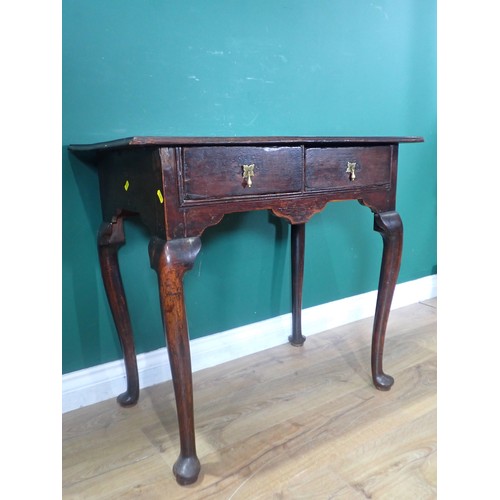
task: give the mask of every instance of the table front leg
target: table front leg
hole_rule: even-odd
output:
[[[376,213],[374,217],[374,230],[382,234],[383,242],[383,252],[377,299],[373,330],[371,360],[372,376],[375,387],[380,390],[389,390],[394,382],[393,377],[384,373],[383,368],[383,354],[385,335],[393,296],[399,272],[402,254],[403,228],[400,216],[396,211],[387,211],[389,212]]]
[[[292,267],[291,271],[292,275],[292,334],[288,339],[291,344],[295,346],[302,346],[306,339],[302,334],[302,324],[301,320],[303,279],[304,267],[305,237],[305,222],[298,224],[291,224],[291,263]]]
[[[193,483],[197,480],[200,470],[200,462],[196,455],[193,406],[193,391],[189,340],[184,298],[183,281],[184,272],[192,268],[195,259],[201,247],[200,238],[189,238],[166,241],[153,236],[150,242],[149,249],[151,265],[158,275],[160,298],[164,326],[175,394],[179,429],[180,445],[180,454],[172,469],[178,484],[185,485]]]
[[[118,250],[125,242],[122,217],[118,217],[116,222],[105,222],[101,225],[98,235],[98,252],[102,277],[106,293],[124,356],[127,381],[127,390],[118,396],[117,400],[121,406],[131,406],[137,403],[139,396],[139,382],[135,349],[132,328],[118,262]]]

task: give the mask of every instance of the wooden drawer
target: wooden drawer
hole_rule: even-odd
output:
[[[306,190],[341,189],[356,189],[368,186],[378,186],[389,185],[391,170],[391,146],[373,146],[369,147],[307,148],[305,159],[306,164],[305,185]],[[354,169],[354,175],[348,171],[349,167]]]
[[[303,156],[301,147],[261,147],[239,146],[210,146],[205,147],[183,147],[182,162],[182,175],[185,200],[215,199],[301,191],[303,174]],[[249,166],[254,165],[249,169],[254,173],[250,177],[250,181],[244,178],[244,165]]]

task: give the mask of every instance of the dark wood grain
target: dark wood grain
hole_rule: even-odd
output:
[[[165,225],[164,206],[158,197],[158,190],[162,194],[164,190],[163,183],[161,161],[158,151],[139,149],[128,151],[121,150],[110,152],[97,158],[101,196],[101,204],[104,221],[110,221],[119,215],[129,216],[137,215],[152,234],[165,237]]]
[[[295,145],[300,144],[329,145],[344,145],[348,144],[355,145],[412,143],[413,142],[423,142],[423,137],[378,136],[366,137],[339,136],[335,137],[325,136],[278,136],[256,137],[251,136],[245,137],[221,137],[151,136],[135,136],[91,144],[73,144],[69,146],[69,150],[82,155],[87,153],[91,156],[101,152],[116,149],[131,149],[151,146],[156,147],[162,147],[214,145]]]
[[[196,481],[200,470],[195,444],[192,383],[187,318],[184,300],[183,275],[191,268],[200,248],[200,237],[205,229],[220,222],[225,214],[266,209],[291,222],[292,276],[292,345],[304,344],[301,325],[302,292],[305,244],[305,223],[332,201],[357,200],[374,212],[376,229],[383,237],[383,254],[372,338],[372,377],[376,389],[389,390],[395,380],[384,372],[382,364],[385,335],[393,295],[400,267],[402,248],[402,223],[395,206],[399,144],[421,142],[419,137],[141,137],[132,137],[93,145],[73,145],[68,148],[82,160],[95,164],[99,171],[101,202],[104,222],[99,233],[99,257],[108,298],[124,353],[127,376],[127,391],[119,397],[120,404],[129,405],[137,402],[139,387],[132,332],[118,265],[117,249],[124,244],[123,219],[131,214],[139,217],[151,233],[150,262],[158,277],[159,293],[176,399],[180,441],[180,455],[173,468],[178,483],[185,485]],[[243,166],[251,164],[254,169],[251,185],[244,176]],[[355,173],[349,170],[355,163]]]
[[[390,166],[391,152],[391,146],[381,146],[363,147],[314,148],[307,148],[305,155],[305,169],[306,173],[305,186],[307,190],[348,189],[357,189],[363,187],[389,187],[391,176]],[[352,181],[346,167],[347,163],[354,163],[356,177]]]
[[[125,244],[125,237],[123,227],[123,217],[118,217],[116,221],[102,224],[98,234],[98,251],[103,282],[124,356],[127,382],[127,390],[116,398],[121,406],[132,406],[137,403],[139,396],[139,381],[135,349],[132,328],[118,261],[118,249]]]
[[[383,241],[383,253],[374,321],[371,358],[372,368],[372,376],[375,387],[380,390],[389,390],[394,382],[393,377],[384,373],[383,368],[383,353],[386,330],[393,296],[401,262],[403,239],[403,227],[401,219],[397,211],[377,213],[374,218],[374,229],[381,234]]]
[[[235,146],[183,147],[182,175],[184,187],[185,199],[191,199],[198,200],[202,199],[225,198],[237,196],[257,196],[262,194],[292,192],[300,192],[302,188],[303,159],[302,147],[269,147]],[[252,164],[254,174],[251,185],[242,177],[242,166]]]
[[[192,268],[195,259],[201,247],[199,238],[183,239],[168,241],[153,237],[150,242],[149,248],[151,267],[157,272],[160,295],[160,300],[174,388],[178,417],[180,440],[180,455],[173,467],[173,471],[178,483],[182,485],[190,484],[196,481],[200,470],[200,463],[196,454],[193,405],[193,394],[189,339],[183,289],[183,277],[185,272]]]
[[[303,276],[304,272],[305,233],[305,223],[291,225],[291,264],[292,286],[292,333],[289,337],[290,343],[295,346],[302,346],[306,339],[302,334],[302,323],[301,319],[302,303]]]

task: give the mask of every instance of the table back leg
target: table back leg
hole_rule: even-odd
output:
[[[118,250],[125,242],[125,238],[122,217],[118,217],[116,222],[105,222],[101,225],[98,235],[98,252],[102,277],[106,293],[124,356],[127,381],[127,390],[118,396],[117,400],[121,406],[131,406],[137,403],[139,396],[139,382],[135,349],[132,328],[118,262]]]
[[[298,224],[291,224],[291,258],[292,290],[292,335],[289,336],[289,342],[295,346],[302,346],[307,338],[302,335],[302,325],[301,321],[302,303],[303,276],[304,270],[305,234],[305,222]]]

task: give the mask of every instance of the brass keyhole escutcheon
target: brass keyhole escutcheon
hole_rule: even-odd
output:
[[[356,166],[356,162],[347,162],[347,166],[346,173],[348,173],[350,174],[349,179],[350,177],[350,181],[354,181],[356,178],[355,172]]]
[[[254,169],[255,165],[254,164],[250,164],[248,165],[244,165],[242,166],[243,172],[243,179],[246,180],[246,185],[250,188],[252,185],[252,180],[251,178],[255,175],[254,173]]]

